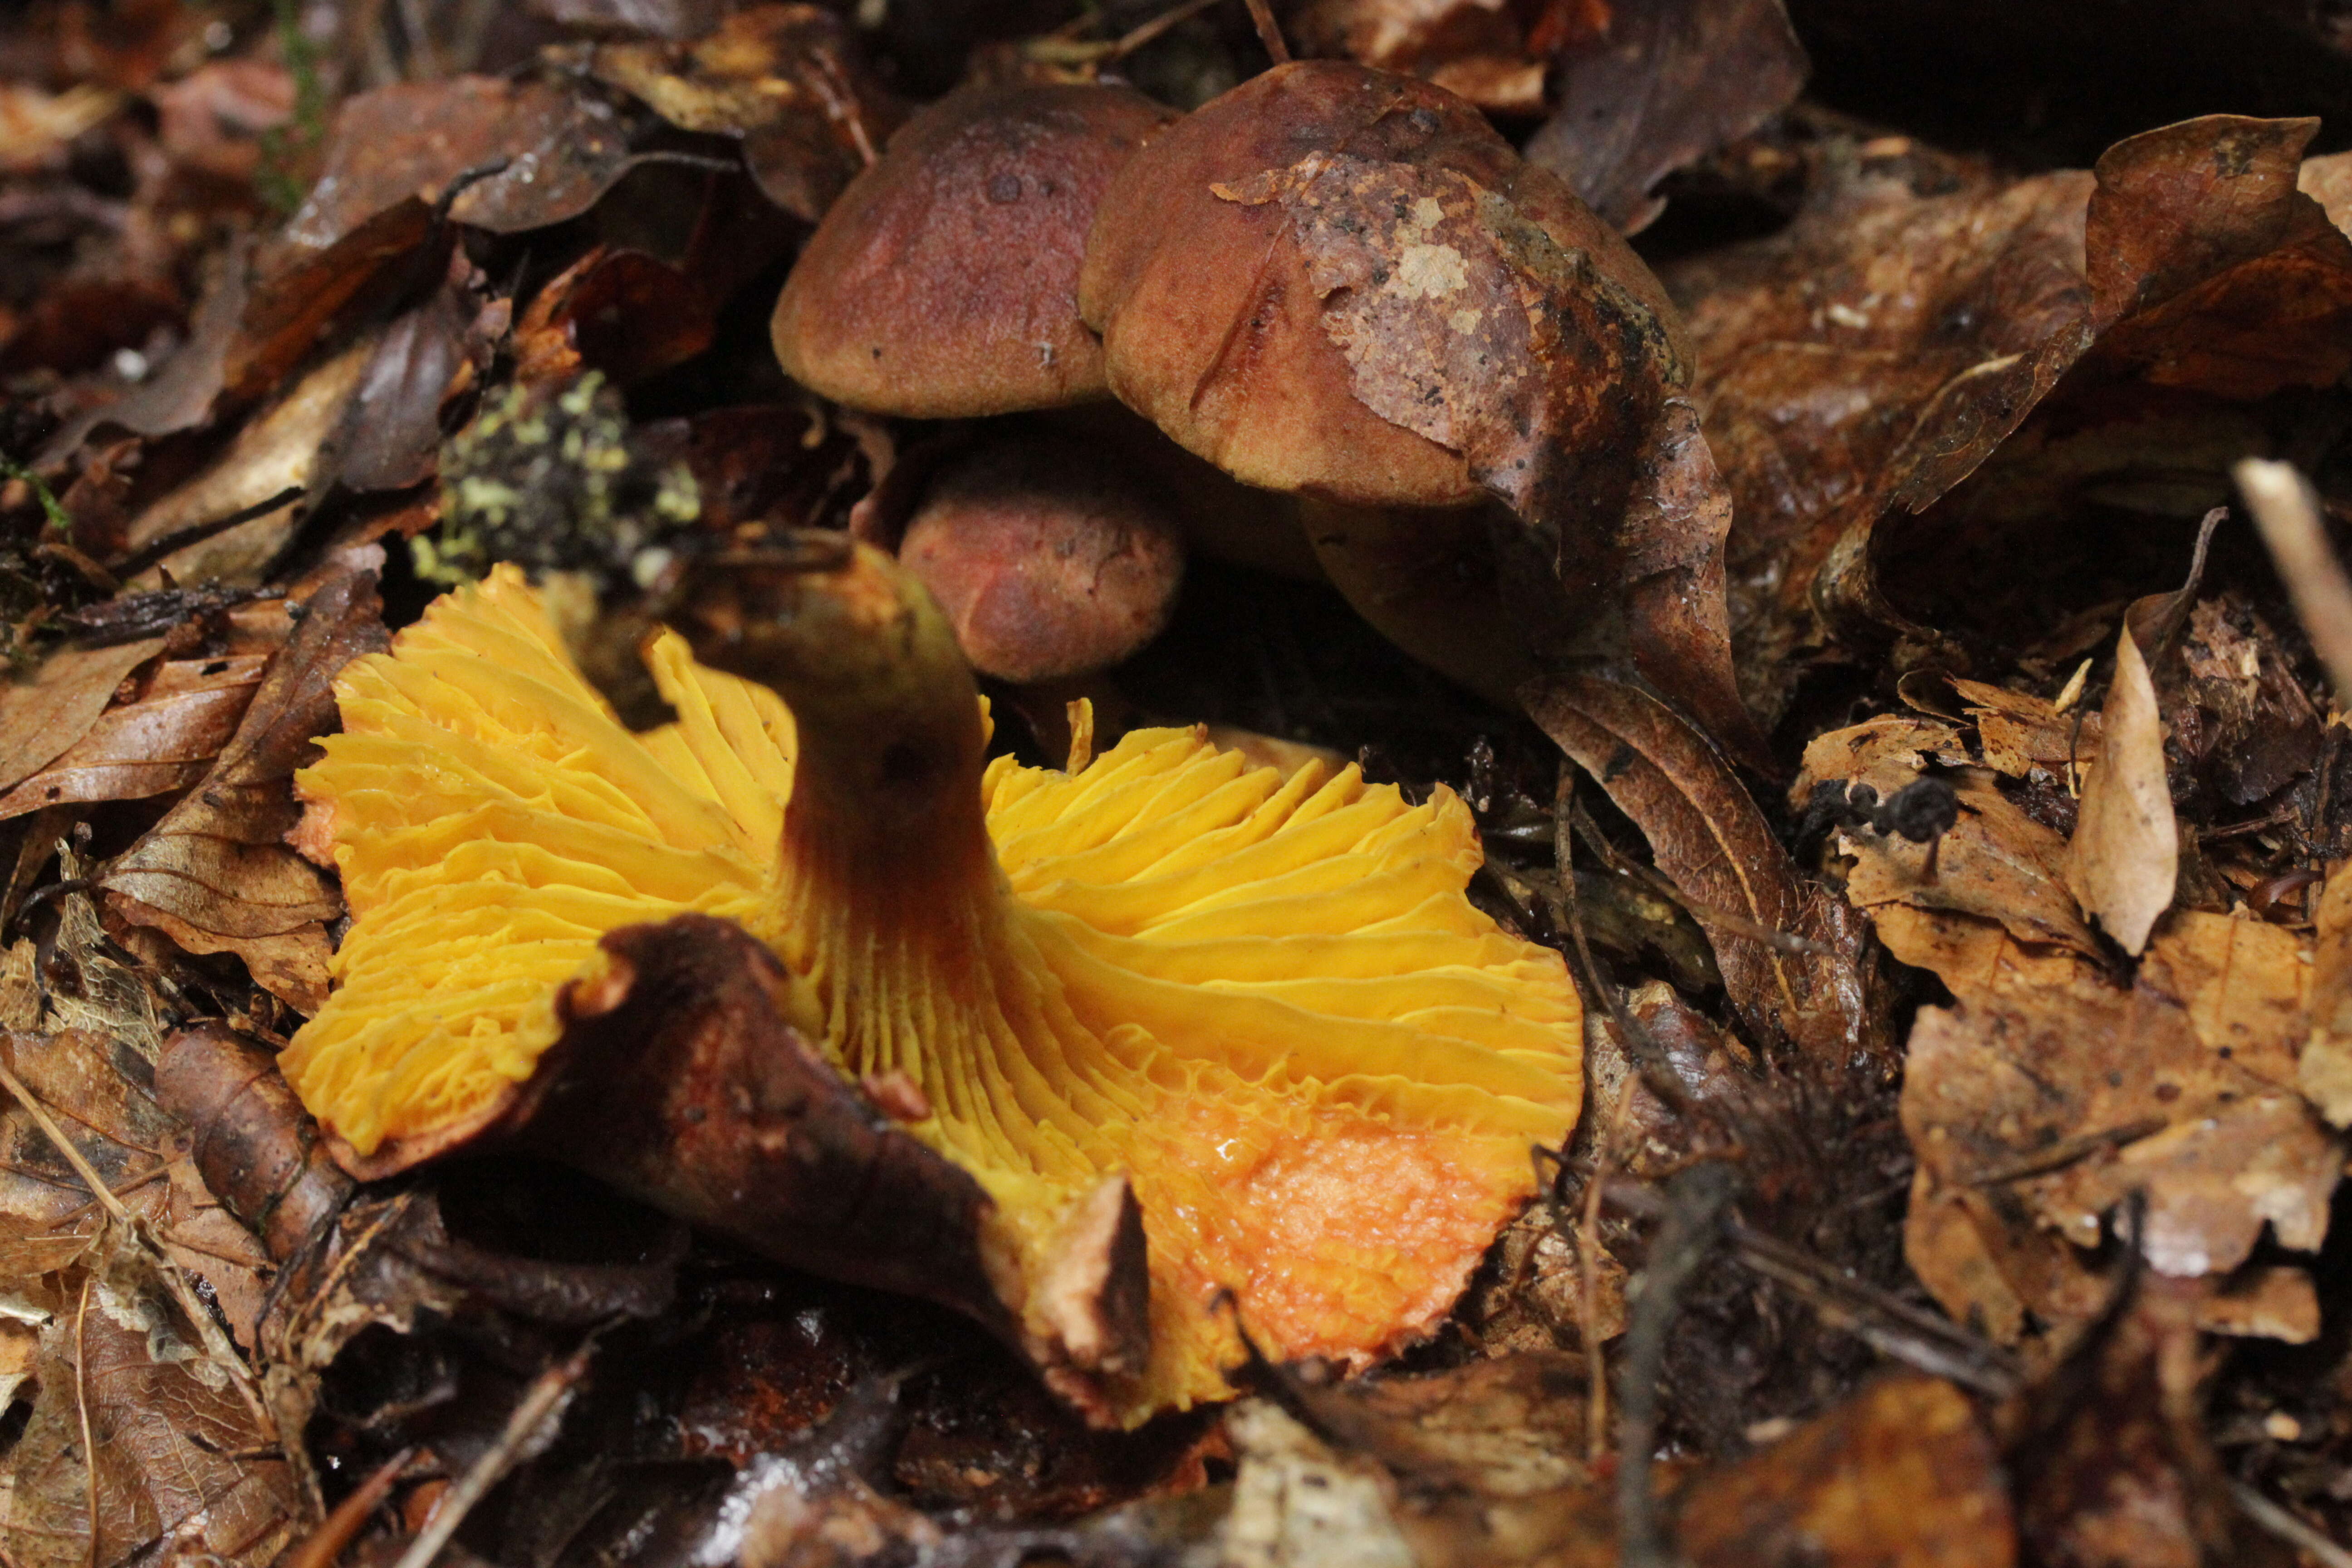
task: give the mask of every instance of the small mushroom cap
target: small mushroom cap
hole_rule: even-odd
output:
[[[1432,83],[1339,61],[1306,60],[1276,68],[1213,100],[1155,140],[1123,168],[1099,204],[1079,285],[1080,312],[1101,335],[1111,390],[1184,446],[1248,483],[1364,506],[1453,507],[1482,497],[1462,454],[1381,417],[1354,395],[1352,365],[1323,319],[1329,289],[1318,286],[1281,203],[1241,198],[1245,183],[1331,155],[1450,172],[1506,200],[1524,218],[1671,321],[1665,293],[1622,240],[1547,172],[1524,163],[1473,106]]]
[[[1117,170],[1176,114],[1129,89],[1104,85],[966,89],[918,113],[891,141],[883,158],[857,176],[830,209],[792,270],[772,319],[773,345],[786,373],[824,395],[858,409],[912,417],[959,417],[1065,405],[1106,395],[1099,345],[1078,319],[1075,297],[1081,258],[1097,202]]]
[[[898,559],[945,610],[965,657],[980,672],[1021,683],[1089,674],[1122,662],[1160,633],[1172,611],[1184,568],[1179,523],[1123,467],[1066,439],[1034,434],[1004,436],[943,467],[935,476],[899,542]]]

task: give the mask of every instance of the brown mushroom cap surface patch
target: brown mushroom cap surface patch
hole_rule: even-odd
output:
[[[1633,440],[1655,398],[1619,396],[1622,386],[1654,393],[1683,378],[1685,358],[1664,291],[1621,239],[1547,173],[1524,163],[1470,104],[1426,82],[1337,61],[1305,61],[1275,68],[1217,100],[1158,138],[1118,174],[1097,211],[1078,295],[1084,319],[1102,334],[1111,389],[1182,444],[1250,483],[1363,505],[1457,506],[1494,492],[1525,513],[1574,485],[1575,455]]]
[[[1055,86],[966,89],[924,110],[894,137],[882,159],[857,177],[829,211],[791,273],[772,319],[774,347],[787,374],[826,396],[861,409],[911,417],[955,417],[1065,405],[1106,395],[1099,345],[1077,317],[1076,286],[1094,207],[1117,170],[1175,114],[1128,88]]]
[[[967,660],[980,672],[1023,683],[1087,674],[1121,662],[1158,635],[1169,618],[1182,575],[1183,553],[1179,524],[1118,464],[1067,439],[1034,434],[998,441],[950,464],[937,473],[899,542],[898,558],[942,605]]]

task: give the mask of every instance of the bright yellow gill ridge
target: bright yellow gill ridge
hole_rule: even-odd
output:
[[[331,800],[354,924],[336,963],[341,988],[285,1053],[287,1075],[322,1120],[363,1153],[389,1138],[435,1144],[524,1077],[553,1037],[552,994],[590,962],[602,931],[690,910],[741,919],[796,975],[795,1016],[848,1074],[904,1070],[933,1107],[912,1131],[971,1173],[996,1200],[999,1239],[1027,1267],[1044,1256],[1072,1202],[1108,1173],[1126,1173],[1143,1208],[1152,1275],[1152,1356],[1121,1399],[1128,1418],[1222,1395],[1239,1342],[1213,1298],[1230,1289],[1243,1323],[1270,1354],[1367,1363],[1432,1330],[1533,1184],[1530,1147],[1564,1139],[1580,1099],[1580,1012],[1559,955],[1506,934],[1463,896],[1480,853],[1468,811],[1447,791],[1417,806],[1349,769],[1279,776],[1183,731],[1139,731],[1075,776],[995,761],[981,784],[996,860],[951,901],[931,890],[905,909],[782,826],[793,779],[793,725],[771,692],[697,667],[666,638],[656,670],[682,722],[630,737],[566,661],[530,591],[504,568],[481,589],[448,595],[386,656],[360,661],[341,684],[345,729],[299,782],[308,797]]]

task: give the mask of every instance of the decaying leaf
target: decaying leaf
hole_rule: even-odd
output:
[[[2310,1024],[2297,1067],[2297,1083],[2330,1124],[2339,1128],[2352,1126],[2352,875],[2347,875],[2347,862],[2331,867],[2314,913],[2315,930],[2309,992]]]
[[[1852,829],[1840,837],[1840,851],[1853,858],[1844,893],[1857,909],[1872,912],[1892,903],[1968,913],[2000,921],[2020,942],[2057,943],[2095,957],[2098,948],[2066,883],[2067,840],[2025,814],[1997,789],[1964,773],[1953,788],[1958,813],[1951,827],[1927,844],[1891,834]],[[1954,728],[1931,720],[1890,716],[1818,737],[1808,746],[1804,765],[1790,795],[1801,809],[1824,781],[1846,790],[1867,784],[1884,801],[1923,777],[1928,753],[1946,763],[1970,761]]]
[[[197,782],[233,733],[260,679],[268,655],[248,653],[213,658],[167,660],[159,664],[137,698],[108,710],[81,739],[47,766],[0,797],[0,821],[59,804],[132,799],[168,793]]]
[[[2019,525],[2073,506],[2096,475],[2211,468],[2211,480],[2129,490],[2125,502],[2190,522],[2223,494],[2226,462],[2265,440],[2244,401],[2284,386],[2326,384],[2341,373],[2342,314],[2352,306],[2352,246],[2293,184],[2304,123],[2212,116],[2118,143],[2092,173],[2064,171],[2001,185],[1976,166],[1931,155],[1909,142],[1832,145],[1825,180],[1784,234],[1668,268],[1665,279],[1685,309],[1703,370],[1696,395],[1740,519],[1727,552],[1743,682],[1769,709],[1794,679],[1797,656],[1835,633],[1862,646],[1915,633],[1923,614],[1948,625],[1987,607],[1941,603],[1938,585],[1981,578],[1950,564],[2009,548]]]
[[[385,646],[373,571],[348,564],[302,600],[303,616],[263,678],[234,736],[204,782],[109,867],[101,880],[110,909],[131,924],[154,926],[189,952],[236,952],[259,984],[307,1012],[323,1001],[328,950],[324,922],[341,914],[343,903],[317,870],[285,843],[299,815],[289,781],[313,752],[313,739],[333,722],[332,680],[348,659]]]

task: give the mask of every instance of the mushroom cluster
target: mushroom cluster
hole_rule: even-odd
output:
[[[1346,768],[1255,769],[1192,730],[1140,731],[1070,773],[987,760],[987,715],[945,616],[888,555],[859,545],[835,569],[770,574],[712,566],[689,580],[644,658],[676,722],[632,734],[572,663],[541,595],[510,566],[437,601],[387,654],[357,660],[337,684],[344,727],[297,784],[330,823],[354,923],[334,961],[338,989],[283,1053],[283,1069],[349,1169],[373,1176],[404,1167],[510,1120],[587,991],[609,982],[611,932],[697,913],[738,922],[775,955],[782,1015],[848,1083],[883,1084],[907,1131],[978,1183],[981,1248],[1011,1337],[1068,1363],[1055,1385],[1098,1419],[1128,1421],[1223,1394],[1244,1330],[1271,1355],[1363,1365],[1433,1331],[1534,1182],[1529,1150],[1564,1138],[1580,1102],[1580,1009],[1559,955],[1503,931],[1464,896],[1481,853],[1467,808],[1443,788],[1419,805]],[[1137,1343],[1093,1342],[1065,1321],[1073,1239],[1139,1221],[1149,1268]],[[658,1171],[639,1180],[648,1195],[805,1265],[787,1242],[729,1214],[727,1194],[682,1196]],[[856,1237],[878,1254],[905,1238]]]
[[[1376,627],[1440,670],[1503,702],[1538,666],[1526,618],[1505,616],[1493,536],[1505,532],[1590,595],[1624,564],[1610,553],[1636,487],[1655,482],[1658,411],[1685,384],[1687,358],[1664,290],[1622,241],[1547,171],[1522,162],[1475,107],[1420,79],[1332,60],[1280,65],[1181,119],[1118,86],[967,89],[917,115],[829,212],[786,283],[772,328],[784,368],[823,395],[863,410],[916,417],[1013,414],[1116,398],[1180,446],[1243,484],[1295,500],[1286,516],[1239,505],[1245,530],[1303,531],[1315,563]],[[1109,665],[1158,628],[1176,589],[1173,573],[1102,581],[1062,571],[1052,592],[1023,601],[1038,641]],[[935,542],[909,564],[950,603],[973,602],[974,560],[997,560],[1049,535],[1069,558],[1112,559],[1124,526],[1039,486],[1024,493],[1045,521],[949,549]],[[1193,542],[1256,563],[1298,552],[1193,523]],[[1021,660],[984,636],[966,644],[982,670],[1010,674]],[[1135,504],[1186,522],[1162,485]],[[1116,627],[1118,635],[1059,630],[1060,622]]]

